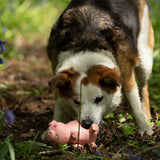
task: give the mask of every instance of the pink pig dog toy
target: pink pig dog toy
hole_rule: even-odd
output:
[[[78,132],[79,122],[76,120],[70,122],[66,124],[65,124],[61,122],[56,122],[54,119],[53,121],[49,123],[49,127],[44,138],[45,142],[49,144],[54,146],[58,143],[63,144],[72,144],[74,149],[76,149],[78,146]],[[79,147],[82,148],[83,148],[83,145],[88,145],[91,150],[97,148],[97,146],[95,143],[97,136],[99,128],[97,124],[92,124],[90,128],[88,129],[86,129],[80,126],[79,141]]]

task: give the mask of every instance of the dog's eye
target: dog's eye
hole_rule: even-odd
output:
[[[74,99],[73,98],[74,103],[78,105],[80,105],[80,102],[78,100]]]
[[[99,97],[96,97],[96,98],[94,102],[94,103],[98,104],[99,103],[103,100],[103,96]]]

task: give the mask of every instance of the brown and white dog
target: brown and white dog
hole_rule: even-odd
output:
[[[48,55],[52,65],[53,72],[55,73],[55,77],[50,82],[50,91],[55,90],[55,97],[56,99],[54,111],[54,119],[57,121],[67,122],[74,119],[78,119],[80,100],[80,87],[82,84],[81,111],[81,123],[85,128],[89,128],[93,122],[99,124],[104,116],[114,111],[121,102],[121,92],[123,93],[129,103],[132,114],[133,117],[141,135],[145,132],[150,135],[154,132],[148,124],[148,120],[151,118],[149,101],[148,82],[152,69],[152,54],[154,43],[154,38],[153,31],[149,15],[148,7],[145,0],[72,0],[66,9],[52,28],[47,49]],[[135,74],[139,82],[139,91],[135,78]]]

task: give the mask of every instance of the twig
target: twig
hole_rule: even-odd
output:
[[[144,150],[138,153],[131,157],[133,159],[138,156],[143,154],[154,149],[160,148],[160,145],[156,145],[156,146],[151,147]],[[125,155],[125,157],[127,156],[129,155]]]
[[[154,149],[160,148],[160,145],[156,145],[156,146],[151,147],[144,150],[138,153],[133,156],[132,156],[129,154],[124,154],[126,153],[123,154],[124,158],[121,157],[121,159],[125,159],[126,157],[130,157],[130,155],[132,159],[136,157],[145,153]],[[126,146],[124,147],[117,152],[112,158],[113,159],[115,159],[119,156],[121,156],[120,152],[124,149],[126,148]]]
[[[156,145],[156,146],[151,147],[144,150],[140,152],[135,155],[136,156],[143,154],[154,149],[160,148],[160,145]]]
[[[56,150],[53,150],[49,151],[45,151],[39,152],[40,155],[45,154],[49,154],[54,153],[58,150],[54,151]]]
[[[45,154],[50,154],[55,153],[62,152],[68,149],[70,146],[67,146],[67,147],[63,149],[63,148],[60,150],[53,150],[43,151],[39,152],[40,155]]]
[[[128,146],[125,146],[121,148],[112,158],[114,159],[118,157],[120,152],[126,148]]]

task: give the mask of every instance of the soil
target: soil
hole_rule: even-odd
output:
[[[46,52],[45,44],[41,41],[37,41],[32,44],[22,38],[21,45],[16,47],[20,50],[19,53],[23,52],[22,53],[22,60],[13,59],[9,59],[4,65],[4,69],[0,73],[0,84],[3,84],[0,89],[0,110],[4,111],[8,109],[13,111],[16,117],[16,121],[11,125],[6,123],[6,127],[5,125],[0,139],[4,138],[11,133],[15,133],[19,136],[25,140],[29,139],[31,137],[36,136],[37,132],[41,132],[45,130],[48,126],[48,122],[52,120],[53,116],[54,98],[54,94],[48,94],[48,82],[52,77],[52,73],[49,61]]]
[[[45,49],[45,44],[40,41],[33,42],[35,44],[24,41],[20,46],[17,46],[21,52],[18,53],[23,52],[21,60],[13,59],[9,59],[4,65],[4,70],[0,70],[0,110],[4,111],[8,109],[13,111],[16,117],[15,123],[11,124],[6,123],[0,136],[0,142],[4,140],[7,136],[13,133],[17,135],[19,141],[33,140],[37,133],[40,135],[48,128],[48,123],[52,120],[53,116],[54,100],[54,94],[48,94],[48,82],[52,77],[52,73],[51,68]],[[124,146],[128,146],[122,150],[127,156],[134,155],[139,152],[142,152],[140,155],[149,159],[154,159],[154,155],[150,151],[146,151],[144,156],[143,152],[138,150],[132,143],[127,143],[126,139],[129,139],[134,142],[137,141],[142,145],[146,145],[152,147],[155,145],[150,142],[160,143],[160,128],[155,124],[153,128],[155,132],[153,136],[149,136],[145,135],[141,138],[135,130],[132,136],[124,135],[122,129],[122,125],[117,125],[119,121],[119,118],[114,118],[117,117],[119,112],[124,112],[124,105],[125,107],[125,113],[127,108],[124,103],[115,113],[115,117],[104,121],[102,125],[96,142],[101,149],[102,154],[104,155],[111,152],[116,154],[115,158],[119,156],[118,151]],[[153,113],[153,119],[156,121],[157,118],[155,110]],[[38,136],[37,141],[42,142],[40,136]]]

